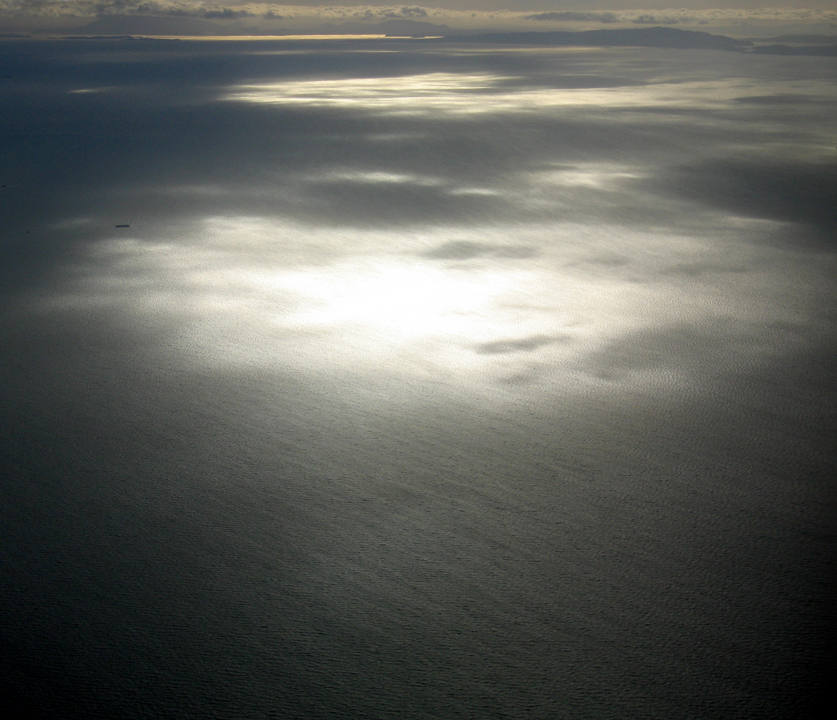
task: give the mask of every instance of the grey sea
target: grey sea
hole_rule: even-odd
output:
[[[417,720],[710,720],[807,718],[834,665],[835,271],[837,249],[837,60],[694,50],[505,47],[410,40],[109,40],[0,40],[0,680],[4,699],[41,718],[187,718]]]

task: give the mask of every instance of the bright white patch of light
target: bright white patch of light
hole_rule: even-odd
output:
[[[559,167],[532,173],[530,177],[532,184],[540,186],[547,185],[553,185],[569,187],[587,187],[597,189],[611,189],[617,187],[620,181],[635,179],[643,177],[643,173],[632,167],[598,163],[588,163],[575,165],[571,167]]]
[[[616,109],[641,111],[645,124],[664,119],[643,111],[651,106],[658,113],[667,109],[674,111],[699,106],[708,111],[734,110],[738,100],[761,91],[749,80],[705,80],[698,77],[688,81],[667,82],[665,78],[650,86],[627,86],[603,88],[508,87],[505,83],[515,78],[484,73],[431,73],[398,77],[295,80],[234,86],[221,98],[229,101],[319,107],[336,107],[389,115],[467,115],[547,111],[551,109],[583,109],[600,113],[611,113]],[[837,92],[827,81],[777,81],[770,87],[774,93],[816,92],[825,97],[834,97]],[[666,122],[672,122],[672,115],[663,115]],[[764,123],[768,125],[773,121],[765,116]]]
[[[275,279],[278,286],[297,292],[303,299],[303,309],[284,318],[289,326],[362,327],[376,336],[384,332],[390,337],[408,338],[417,336],[466,334],[478,324],[481,313],[490,308],[490,303],[512,280],[508,274],[493,272],[468,273],[415,263],[395,262],[358,264],[350,263],[338,269],[299,272]]]
[[[330,172],[311,176],[310,179],[317,182],[341,182],[346,181],[364,184],[380,185],[393,184],[402,185],[409,184],[428,187],[439,186],[445,184],[441,179],[425,176],[411,174],[377,171],[373,172],[363,171],[330,171]]]
[[[804,270],[792,273],[780,252],[770,263],[763,248],[761,267],[752,266],[752,248],[744,243],[722,244],[688,236],[635,232],[619,226],[586,227],[555,223],[527,227],[431,228],[400,232],[318,228],[257,217],[208,218],[197,226],[180,228],[174,241],[117,237],[101,244],[87,266],[79,266],[75,290],[51,301],[70,308],[110,307],[154,328],[154,332],[195,362],[223,367],[258,367],[330,374],[344,372],[405,381],[420,378],[480,387],[506,381],[519,390],[548,381],[551,388],[600,381],[584,360],[632,333],[679,324],[702,328],[721,321],[760,326],[765,322],[792,323],[799,319],[798,289],[804,282]],[[640,368],[630,371],[635,382],[678,382],[681,378],[667,364],[661,370]],[[720,362],[742,362],[765,351],[765,346],[738,344]],[[747,273],[719,272],[718,268],[734,268],[736,263],[749,267]],[[510,247],[532,247],[532,254],[507,252]]]
[[[257,103],[347,107],[360,107],[389,113],[451,111],[457,107],[463,112],[473,112],[473,103],[460,97],[462,93],[490,89],[503,79],[490,74],[431,73],[427,74],[387,78],[359,78],[308,80],[293,80],[271,83],[240,85],[233,88],[223,99],[234,101]]]

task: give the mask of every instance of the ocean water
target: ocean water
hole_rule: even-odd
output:
[[[677,719],[807,718],[833,664],[835,357],[835,230],[837,226],[837,68],[832,59],[644,49],[520,49],[405,41],[67,41],[2,41],[0,59],[0,489],[0,671],[5,697],[49,718]]]

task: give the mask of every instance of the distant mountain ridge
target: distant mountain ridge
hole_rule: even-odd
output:
[[[528,44],[570,46],[594,46],[607,47],[620,46],[736,50],[752,46],[751,42],[703,32],[682,30],[668,27],[649,27],[633,29],[612,29],[575,32],[571,31],[523,31],[515,32],[465,31],[428,22],[405,19],[391,19],[378,23],[347,22],[336,25],[326,24],[304,29],[271,29],[271,35],[369,34],[416,37],[434,36],[459,41],[505,44]],[[182,35],[211,36],[259,34],[256,30],[201,18],[139,15],[106,15],[74,30],[74,35]]]
[[[832,45],[837,44],[837,35],[794,34],[784,35],[766,38],[750,38],[761,43],[767,42],[776,43],[798,43],[810,45]]]
[[[785,36],[764,39],[769,41],[808,42],[805,46],[776,44],[766,45],[747,39],[737,39],[726,36],[661,26],[621,29],[604,29],[585,31],[533,31],[495,32],[480,30],[458,30],[445,25],[406,19],[392,19],[376,23],[346,22],[338,25],[326,24],[304,29],[271,29],[270,35],[383,35],[391,37],[438,37],[451,42],[578,47],[634,47],[717,50],[759,54],[837,56],[837,45],[825,44],[836,39],[829,36]],[[185,17],[134,15],[106,15],[74,30],[73,37],[154,36],[214,36],[259,34],[259,30],[197,17]]]
[[[612,29],[574,32],[570,31],[494,33],[467,36],[460,39],[469,42],[528,44],[563,46],[632,47],[650,47],[692,49],[711,49],[731,51],[742,51],[753,46],[750,40],[741,40],[699,31],[690,31],[667,27],[649,27],[637,29]]]
[[[749,51],[754,54],[780,55],[789,56],[807,56],[830,57],[837,57],[837,44],[830,45],[791,46],[780,44],[773,44],[775,45],[760,46]]]
[[[325,34],[329,31],[336,34],[382,34],[390,36],[407,36],[411,37],[440,36],[446,37],[457,36],[460,32],[446,25],[440,25],[428,22],[402,19],[393,19],[370,25],[366,23],[348,22],[337,25],[322,25],[307,31],[296,31],[300,34],[307,34],[311,32],[318,34]]]

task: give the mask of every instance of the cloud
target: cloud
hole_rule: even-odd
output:
[[[105,15],[139,15],[169,17],[189,17],[230,22],[275,28],[278,20],[287,29],[312,27],[322,22],[378,22],[395,19],[410,20],[427,20],[457,28],[492,28],[523,29],[541,26],[546,22],[579,22],[609,24],[667,24],[729,26],[745,23],[825,24],[837,22],[837,11],[824,9],[785,8],[733,9],[667,9],[661,12],[654,12],[647,9],[622,9],[587,11],[571,10],[538,12],[480,8],[439,7],[412,5],[298,5],[263,2],[247,2],[231,5],[203,0],[0,0],[0,15],[6,27],[23,27],[27,18],[40,19],[42,24],[48,19],[89,18]]]
[[[635,24],[671,25],[686,22],[692,22],[695,20],[691,16],[683,17],[661,16],[650,14],[643,14],[632,19],[631,22]]]
[[[406,7],[406,6],[399,9],[399,11],[391,13],[393,17],[414,18],[422,18],[427,17],[427,11],[420,7]]]
[[[246,17],[253,17],[253,14],[246,11],[235,11],[228,8],[220,10],[207,11],[201,16],[206,19],[227,20],[234,20]]]
[[[560,12],[548,12],[524,16],[524,19],[542,21],[565,22],[593,22],[612,23],[618,21],[618,16],[613,13],[607,12],[584,12],[562,11]]]

